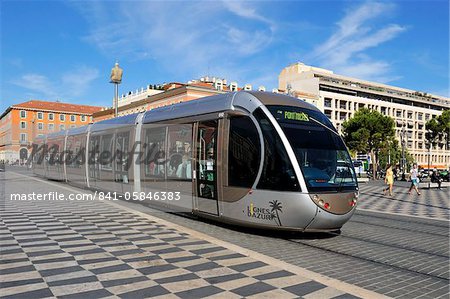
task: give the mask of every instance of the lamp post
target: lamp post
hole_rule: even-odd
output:
[[[428,189],[430,189],[430,184],[431,178],[430,171],[431,149],[432,144],[429,140],[427,143],[428,151],[428,171],[427,169],[428,177]]]
[[[113,104],[115,108],[115,112],[114,116],[117,117],[118,115],[118,86],[121,82],[122,81],[123,69],[119,67],[119,63],[117,62],[116,62],[114,67],[112,68],[110,78],[110,83],[114,83],[114,102]]]
[[[402,159],[401,164],[402,176],[402,180],[405,180],[405,165],[406,167],[405,158],[405,147],[407,135],[406,134],[405,124],[403,124],[402,129],[400,134],[402,150]]]

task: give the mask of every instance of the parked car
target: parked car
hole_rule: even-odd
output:
[[[443,180],[444,181],[449,182],[450,180],[450,172],[447,170],[443,170],[441,171],[440,172],[440,176]]]

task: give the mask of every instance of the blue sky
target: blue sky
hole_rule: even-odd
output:
[[[119,93],[138,89],[147,85],[168,82],[184,82],[207,75],[219,77],[238,82],[240,86],[249,83],[256,87],[263,85],[269,90],[278,87],[278,75],[284,67],[298,61],[332,70],[336,73],[445,96],[449,96],[449,4],[447,0],[412,1],[180,1],[12,1],[4,0],[0,2],[1,24],[1,101],[0,110],[4,111],[9,105],[33,99],[51,100],[111,107],[114,87],[108,83],[110,71],[117,59],[125,71]]]

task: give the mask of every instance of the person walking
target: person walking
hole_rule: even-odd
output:
[[[417,195],[421,195],[418,188],[419,184],[418,171],[417,165],[418,164],[414,163],[409,175],[409,177],[411,181],[411,185],[409,189],[408,194],[411,195],[411,192],[413,188],[414,188],[417,193]]]
[[[393,190],[394,176],[392,166],[391,164],[388,164],[386,169],[385,180],[384,180],[387,185],[388,186],[384,189],[383,190],[383,194],[386,195],[386,191],[390,190],[389,191],[389,196],[393,196]]]

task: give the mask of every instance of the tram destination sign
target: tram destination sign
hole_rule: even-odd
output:
[[[282,110],[277,110],[277,114],[281,117],[282,120],[297,121],[309,121],[309,118],[307,114],[303,112],[290,111]]]

